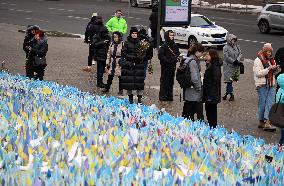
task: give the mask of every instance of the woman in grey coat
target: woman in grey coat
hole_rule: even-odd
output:
[[[201,44],[197,43],[190,47],[189,52],[189,58],[184,62],[189,63],[189,64],[192,86],[188,88],[184,89],[183,88],[184,100],[185,100],[183,108],[182,116],[186,118],[190,118],[190,119],[194,120],[194,114],[197,114],[197,119],[200,120],[204,120],[203,111],[202,94],[203,96],[202,87],[201,75],[200,72],[201,70],[199,58],[201,57],[204,50],[203,46]]]
[[[224,77],[224,81],[226,84],[226,92],[224,96],[223,95],[223,100],[226,100],[228,95],[230,95],[229,101],[234,101],[233,86],[233,81],[238,81],[239,79],[239,65],[241,64],[240,62],[242,58],[242,53],[240,47],[237,43],[237,38],[235,35],[231,34],[230,33],[227,37],[227,45],[225,45],[223,49],[224,59],[224,65],[223,69]]]

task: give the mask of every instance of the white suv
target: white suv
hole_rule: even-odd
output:
[[[164,37],[164,32],[168,30],[173,30],[175,33],[175,40],[177,43],[184,44],[191,46],[193,44],[197,42],[202,44],[204,46],[217,46],[217,48],[221,49],[226,43],[226,38],[228,31],[222,27],[217,25],[206,17],[202,15],[198,14],[191,14],[191,22],[189,26],[183,27],[163,27],[161,32],[162,40],[164,40],[163,35]]]
[[[130,3],[132,7],[137,7],[139,5],[148,5],[150,8],[153,4],[157,3],[157,0],[130,0]]]
[[[284,31],[284,3],[274,3],[272,4],[267,4],[262,10],[257,20],[258,24],[259,31],[262,33],[269,33],[269,32],[271,29],[280,30]]]

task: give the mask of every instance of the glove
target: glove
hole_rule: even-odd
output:
[[[237,61],[236,59],[233,63],[233,65],[237,66],[239,63],[238,59]]]

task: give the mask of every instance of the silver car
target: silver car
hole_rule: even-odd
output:
[[[258,24],[259,31],[262,33],[269,33],[271,29],[284,31],[284,3],[274,3],[272,4],[267,4],[262,10],[257,20]]]

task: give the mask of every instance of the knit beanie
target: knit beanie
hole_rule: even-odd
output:
[[[137,32],[138,34],[138,30],[137,27],[131,27],[130,32],[130,36],[133,32]]]

